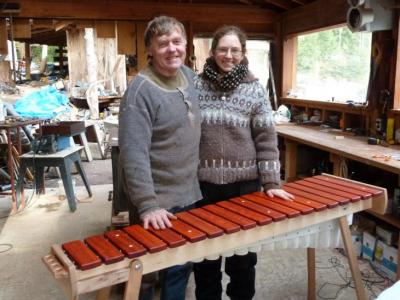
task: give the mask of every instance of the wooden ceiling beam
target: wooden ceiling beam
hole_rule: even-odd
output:
[[[293,8],[293,4],[291,0],[264,0],[265,3],[271,4],[283,9],[288,10],[292,8]]]
[[[346,16],[348,8],[348,4],[347,0],[318,0],[306,5],[295,8],[283,14],[282,21],[282,32],[283,36],[288,36],[300,33],[304,33],[313,31],[317,29],[326,28],[346,23]]]
[[[305,5],[309,2],[306,0],[293,0],[291,1],[301,5]]]
[[[211,20],[217,20],[221,23],[242,23],[265,24],[276,22],[280,15],[272,10],[264,9],[259,7],[227,4],[205,4],[183,3],[178,4],[169,2],[148,2],[126,1],[119,0],[111,1],[109,0],[97,1],[88,0],[84,1],[72,0],[68,1],[54,0],[38,0],[33,4],[31,0],[14,0],[20,3],[20,13],[13,17],[30,18],[43,18],[82,19],[105,20],[136,20],[147,21],[159,15],[167,15],[175,17],[181,21],[208,22]]]

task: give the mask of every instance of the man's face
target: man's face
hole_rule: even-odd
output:
[[[161,74],[168,77],[175,76],[178,70],[184,63],[186,55],[186,40],[182,35],[179,29],[178,29],[168,35],[166,34],[161,36],[157,36],[153,37],[151,44],[148,50],[149,55],[152,56],[152,64],[155,69]]]

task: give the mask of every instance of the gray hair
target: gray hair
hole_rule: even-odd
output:
[[[144,34],[144,41],[146,47],[150,47],[152,38],[156,36],[160,36],[166,34],[170,34],[177,30],[180,31],[185,40],[187,40],[187,37],[185,29],[182,23],[172,17],[166,16],[160,16],[155,18],[149,22]]]

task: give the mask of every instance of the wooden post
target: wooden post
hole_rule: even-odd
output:
[[[91,83],[86,93],[86,98],[91,114],[92,119],[99,119],[99,109],[97,87],[97,59],[95,51],[94,32],[93,28],[85,28],[85,50],[86,58],[87,66],[86,64],[87,76],[87,82]]]
[[[26,42],[25,45],[25,67],[26,73],[25,78],[29,80],[30,78],[31,80],[31,69],[30,71],[31,63],[31,53],[30,44]]]
[[[355,283],[355,287],[358,300],[365,300],[367,299],[363,285],[360,272],[358,263],[353,248],[349,226],[347,220],[345,216],[339,218],[339,223],[341,231],[343,241],[347,255],[352,275]]]
[[[315,300],[316,298],[316,282],[315,261],[315,248],[307,248],[307,261],[308,281],[308,295],[307,299],[310,300]]]
[[[126,284],[125,292],[123,300],[134,300],[138,299],[140,290],[141,279],[142,277],[143,267],[142,263],[138,260],[133,260],[131,263],[128,281]]]
[[[290,182],[295,180],[297,175],[297,143],[294,142],[289,140],[285,139],[285,180],[286,182]]]

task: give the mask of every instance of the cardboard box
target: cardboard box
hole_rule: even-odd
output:
[[[351,234],[353,245],[354,251],[357,257],[361,257],[362,253],[362,233],[358,232],[352,232]]]
[[[382,270],[387,274],[390,279],[395,281],[396,280],[397,270],[397,261],[398,263],[397,249],[388,245],[384,244],[383,256],[382,263]]]
[[[374,256],[375,247],[376,241],[377,240],[375,236],[372,235],[366,231],[363,232],[362,251],[362,257],[368,260],[373,260]]]
[[[383,254],[385,246],[385,243],[383,241],[379,240],[378,240],[376,244],[374,255],[374,258],[377,263],[381,264],[383,259]]]
[[[380,225],[378,226],[376,226],[376,236],[383,241],[388,245],[393,246],[397,235],[395,231],[387,227]]]

